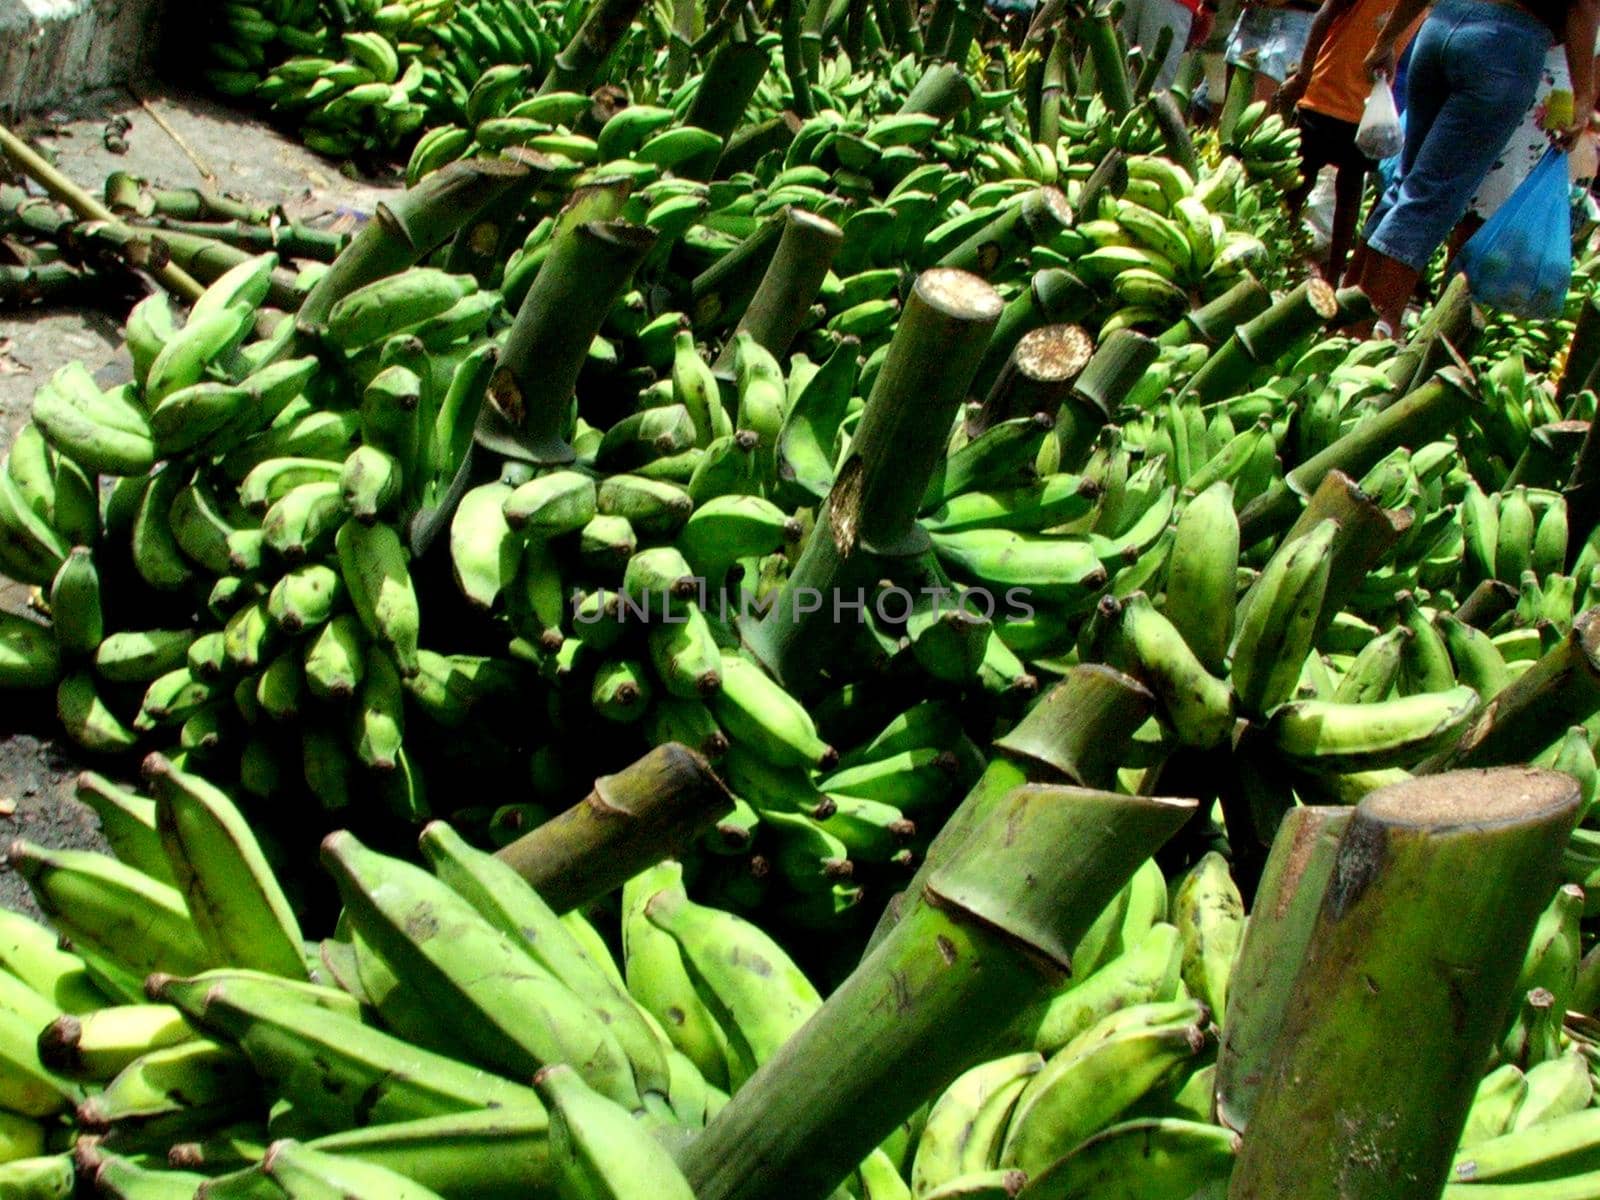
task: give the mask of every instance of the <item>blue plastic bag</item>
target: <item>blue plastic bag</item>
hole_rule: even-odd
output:
[[[1477,301],[1523,318],[1551,318],[1560,315],[1570,285],[1572,261],[1572,229],[1567,156],[1553,146],[1506,202],[1464,246],[1457,260]]]

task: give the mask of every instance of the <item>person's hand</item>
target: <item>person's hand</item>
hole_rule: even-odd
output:
[[[1364,66],[1370,78],[1377,80],[1380,76],[1386,79],[1394,79],[1396,64],[1396,55],[1394,43],[1386,39],[1380,39],[1365,59]]]
[[[1558,148],[1569,153],[1574,149],[1580,136],[1588,129],[1590,124],[1587,119],[1578,119],[1568,125],[1551,130],[1548,134],[1550,141]]]
[[[1193,50],[1205,44],[1210,38],[1214,30],[1216,15],[1214,9],[1202,8],[1194,14],[1185,48],[1187,50]]]
[[[1281,84],[1274,98],[1274,103],[1277,108],[1285,113],[1292,112],[1303,97],[1309,84],[1309,78],[1302,70],[1296,70]]]

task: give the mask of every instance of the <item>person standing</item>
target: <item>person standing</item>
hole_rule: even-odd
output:
[[[1209,36],[1215,14],[1215,0],[1126,0],[1120,27],[1129,46],[1138,46],[1147,54],[1154,54],[1164,29],[1172,30],[1172,37],[1154,82],[1154,90],[1163,90],[1171,87],[1176,78],[1181,57],[1189,46],[1203,41]]]
[[[1313,19],[1300,62],[1278,91],[1276,100],[1283,109],[1294,110],[1301,134],[1302,184],[1285,198],[1292,214],[1298,216],[1322,168],[1330,166],[1336,169],[1334,209],[1325,278],[1336,282],[1342,274],[1353,240],[1365,183],[1375,164],[1357,147],[1356,136],[1371,83],[1364,66],[1398,0],[1326,0]],[[1403,47],[1413,35],[1420,16],[1398,35],[1397,44]]]
[[[1406,135],[1399,174],[1370,214],[1352,272],[1374,305],[1379,329],[1393,334],[1427,263],[1465,213],[1469,202],[1532,105],[1549,48],[1563,44],[1575,95],[1575,114],[1552,138],[1566,149],[1574,143],[1595,105],[1594,47],[1598,0],[1439,0],[1416,35],[1407,80]],[[1393,77],[1400,35],[1428,6],[1428,0],[1400,0],[1365,63],[1371,77]]]
[[[1457,233],[1463,240],[1490,218],[1507,201],[1542,158],[1549,145],[1549,131],[1565,124],[1567,110],[1574,104],[1564,46],[1555,46],[1547,53],[1533,105],[1525,115],[1521,124],[1503,149],[1469,203],[1468,213]],[[1573,181],[1581,185],[1590,175],[1579,170]]]

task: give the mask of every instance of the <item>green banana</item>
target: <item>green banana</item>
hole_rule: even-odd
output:
[[[1328,581],[1334,540],[1338,531],[1337,522],[1325,521],[1296,541],[1280,547],[1266,565],[1259,580],[1241,604],[1231,652],[1231,680],[1241,708],[1254,715],[1267,712],[1293,695],[1319,619]]]
[[[198,935],[218,961],[303,979],[306,972],[302,935],[290,905],[243,817],[227,795],[198,776],[177,769],[170,760],[156,753],[145,760],[142,772],[154,791],[157,829]]]

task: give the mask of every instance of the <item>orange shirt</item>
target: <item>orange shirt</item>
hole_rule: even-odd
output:
[[[1355,0],[1354,5],[1334,21],[1318,52],[1310,82],[1300,102],[1301,107],[1354,124],[1359,124],[1372,83],[1363,65],[1388,17],[1395,7],[1397,0]],[[1420,15],[1396,43],[1397,58],[1401,54],[1423,19]]]

